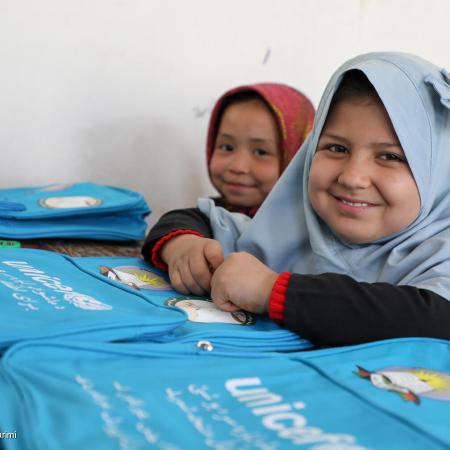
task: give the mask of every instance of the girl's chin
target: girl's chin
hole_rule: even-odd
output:
[[[231,191],[227,189],[223,189],[225,190],[219,191],[227,203],[243,207],[252,207],[256,202],[254,196],[250,196],[243,192],[237,192]]]
[[[256,203],[251,201],[247,201],[244,199],[238,199],[234,197],[226,196],[224,196],[225,202],[230,205],[234,207],[243,208],[251,208],[256,207],[260,205],[260,203],[256,204],[254,204]]]

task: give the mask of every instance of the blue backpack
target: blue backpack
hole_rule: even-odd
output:
[[[139,240],[144,238],[147,225],[144,218],[151,212],[142,195],[130,190],[87,182],[81,183],[66,184],[10,189],[0,189],[0,236],[5,238],[18,239],[45,238],[55,237],[112,240]]]
[[[389,450],[433,450],[450,448],[450,387],[450,342],[430,339],[399,339],[345,348],[297,353],[241,353],[190,345],[160,344],[95,344],[46,341],[16,344],[2,358],[0,370],[0,425],[11,438],[2,440],[6,450],[139,449],[234,449]]]
[[[97,276],[101,275],[117,286],[125,286],[133,292],[137,291],[154,303],[163,306],[184,310],[189,318],[182,326],[175,329],[170,333],[152,338],[161,342],[193,343],[203,339],[214,341],[215,345],[223,348],[268,351],[290,351],[311,348],[311,343],[288,330],[280,327],[266,316],[255,315],[244,311],[233,313],[224,312],[218,309],[209,298],[181,294],[175,291],[170,284],[167,274],[155,268],[140,258],[122,257],[77,257],[72,260],[81,268]]]
[[[0,329],[0,350],[16,342],[32,339],[69,337],[75,339],[97,341],[142,340],[154,335],[166,334],[186,321],[185,313],[177,309],[161,306],[150,301],[139,292],[127,289],[100,276],[94,276],[75,265],[70,258],[60,254],[41,250],[21,249],[1,249],[0,254],[0,315],[2,322]]]

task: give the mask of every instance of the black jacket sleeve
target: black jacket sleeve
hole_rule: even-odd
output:
[[[310,340],[317,345],[334,346],[350,345],[383,339],[405,337],[432,337],[450,340],[450,301],[431,291],[406,285],[398,286],[387,283],[369,283],[359,282],[345,275],[327,273],[320,275],[303,275],[293,274],[287,287],[284,319],[284,323],[287,328]]]
[[[142,254],[145,259],[150,262],[151,254],[154,245],[163,237],[174,231],[181,230],[192,230],[200,233],[207,238],[212,238],[213,236],[212,230],[210,224],[209,218],[197,208],[190,208],[188,209],[184,209],[174,210],[164,214],[148,233],[142,250]]]

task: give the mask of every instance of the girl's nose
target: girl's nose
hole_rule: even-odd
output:
[[[340,173],[338,177],[338,182],[344,186],[349,189],[364,189],[370,186],[371,182],[370,169],[368,161],[363,159],[357,159],[351,157],[345,161],[341,168]]]
[[[237,150],[233,155],[230,161],[229,167],[228,167],[231,172],[238,173],[249,173],[251,163],[250,158],[246,151],[242,150]]]

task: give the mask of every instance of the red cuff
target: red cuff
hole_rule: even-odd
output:
[[[164,244],[169,240],[175,236],[183,234],[190,234],[202,237],[205,237],[200,233],[193,230],[178,230],[171,232],[163,237],[157,241],[152,250],[151,255],[151,261],[153,265],[157,268],[167,271],[168,267],[167,264],[162,261],[159,256],[159,251]]]
[[[283,272],[277,279],[273,287],[269,300],[269,317],[274,321],[279,324],[283,324],[284,318],[286,295],[287,287],[292,274],[289,272]]]

